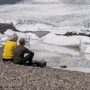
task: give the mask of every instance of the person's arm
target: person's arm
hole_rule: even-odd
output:
[[[14,53],[14,51],[17,45],[17,43],[14,43],[14,45],[12,49]]]
[[[3,53],[4,51],[4,50],[6,42],[4,42],[2,47]]]
[[[27,48],[25,46],[25,53],[31,53],[33,51],[31,51]]]
[[[3,44],[2,49],[4,53],[4,49],[5,45]]]
[[[16,42],[14,45],[14,50],[16,48],[17,44]]]

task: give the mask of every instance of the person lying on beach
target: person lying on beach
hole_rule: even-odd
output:
[[[18,37],[17,34],[15,34],[11,36],[10,40],[6,41],[3,46],[3,59],[4,63],[6,61],[13,61],[13,52],[15,48],[17,45],[17,41]]]
[[[14,51],[14,55],[13,62],[15,64],[26,65],[29,64],[27,65],[32,65],[32,61],[34,54],[35,53],[29,50],[29,49],[25,47],[25,39],[23,38],[22,37],[19,41],[19,45],[17,46],[16,47]],[[27,54],[26,56],[24,55]],[[27,62],[28,62],[28,63],[27,64]]]

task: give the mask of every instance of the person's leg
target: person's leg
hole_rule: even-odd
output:
[[[6,59],[3,58],[3,62],[5,63]]]
[[[24,57],[23,63],[25,64],[27,63],[25,62],[29,62],[27,64],[30,65],[32,65],[32,61],[34,54],[32,51],[31,53]]]
[[[7,59],[3,58],[4,63],[7,62],[13,63],[11,62],[13,62],[13,58],[9,59]]]

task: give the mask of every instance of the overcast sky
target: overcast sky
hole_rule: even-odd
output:
[[[16,3],[16,0],[0,0],[0,4],[12,4]]]

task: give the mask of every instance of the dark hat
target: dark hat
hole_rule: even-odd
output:
[[[23,38],[22,37],[19,41],[20,44],[25,44],[25,39]]]

